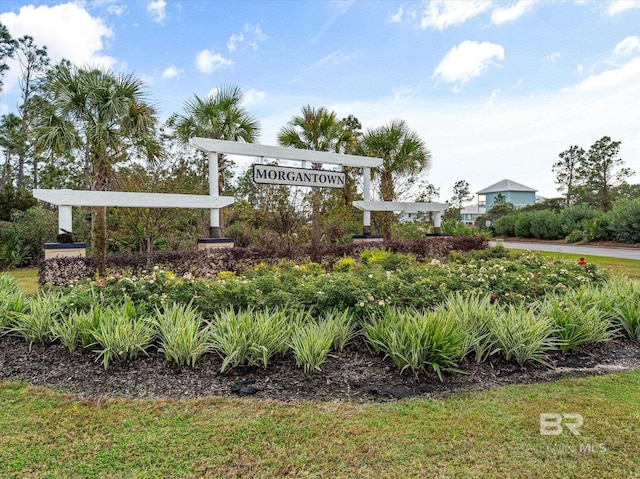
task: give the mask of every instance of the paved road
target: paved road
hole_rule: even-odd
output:
[[[530,242],[532,243],[522,242],[503,242],[504,248],[517,249],[522,249],[536,251],[556,252],[577,254],[585,256],[600,256],[640,260],[640,248],[614,248],[594,246],[577,246],[571,245]],[[490,241],[490,246],[495,246],[495,241]]]

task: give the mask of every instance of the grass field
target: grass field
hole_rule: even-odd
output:
[[[636,260],[597,256],[588,256],[568,253],[546,252],[538,252],[538,253],[548,257],[555,257],[564,259],[569,261],[576,262],[583,257],[587,263],[591,263],[596,265],[601,269],[609,271],[613,274],[620,276],[624,276],[632,278],[640,279],[640,261]]]
[[[640,444],[638,440],[640,371],[605,376],[565,380],[543,384],[509,386],[472,394],[462,394],[439,400],[422,399],[367,405],[316,402],[290,403],[222,398],[178,401],[108,399],[82,402],[56,392],[19,383],[0,383],[0,477],[58,478],[239,477],[351,477],[562,478],[634,478],[640,471]],[[559,436],[540,435],[540,413],[579,413],[585,420],[578,437],[566,430]]]
[[[383,477],[406,478],[640,478],[640,370],[597,377],[566,379],[549,383],[507,386],[482,392],[458,394],[442,399],[418,399],[372,404],[313,402],[286,403],[235,398],[214,398],[184,401],[111,399],[79,400],[63,393],[13,382],[0,382],[0,477],[5,478],[174,478],[274,478],[287,477],[376,478]],[[567,427],[560,436],[540,435],[541,413],[578,413],[585,419],[579,436],[572,435]],[[587,256],[586,260],[610,269],[616,274],[640,278],[640,262]],[[26,292],[37,292],[36,269],[11,271]],[[577,261],[577,255],[559,255]]]

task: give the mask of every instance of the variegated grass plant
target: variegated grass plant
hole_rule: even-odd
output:
[[[285,353],[288,349],[287,344],[289,337],[292,323],[286,310],[242,311],[236,311],[229,309],[216,315],[211,325],[211,339],[213,343],[213,347],[223,359],[221,371],[241,365],[259,365],[266,367],[273,356]]]
[[[489,326],[490,321],[497,313],[498,305],[492,304],[490,296],[474,295],[467,295],[457,292],[449,295],[442,307],[451,321],[455,321],[465,333],[464,355],[473,353],[477,363],[483,362],[491,355],[494,350],[495,339],[491,333]]]
[[[205,326],[201,315],[191,304],[183,305],[174,303],[166,306],[161,310],[156,310],[155,323],[157,328],[160,345],[158,350],[164,354],[166,359],[174,361],[180,366],[187,365],[193,367],[200,357],[212,350],[210,325]]]
[[[435,372],[442,381],[442,371],[457,371],[458,362],[464,353],[467,346],[464,330],[455,321],[451,321],[445,310],[441,309],[434,311],[420,311],[413,309],[401,310],[389,307],[363,324],[364,335],[367,341],[374,351],[383,354],[391,359],[402,372],[408,369],[415,374],[430,368]]]
[[[490,330],[495,339],[495,352],[501,354],[507,361],[514,360],[521,366],[528,362],[535,362],[549,366],[548,353],[559,348],[559,341],[556,336],[557,328],[549,316],[537,316],[534,308],[525,304],[518,305],[510,305],[504,309],[498,311],[490,323]]]
[[[9,320],[9,332],[18,336],[29,342],[29,350],[35,342],[42,343],[52,341],[53,337],[51,329],[53,323],[59,317],[61,309],[61,293],[49,293],[37,296],[29,300],[26,307],[22,307],[22,311],[14,311]],[[20,299],[16,299],[20,303]]]
[[[130,299],[126,297],[124,303],[119,306],[113,306],[104,311],[96,328],[91,331],[95,341],[95,345],[99,347],[95,350],[101,359],[105,370],[112,360],[120,360],[133,359],[141,353],[146,353],[156,335],[155,323],[152,319],[140,317]]]

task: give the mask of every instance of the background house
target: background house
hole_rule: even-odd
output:
[[[469,225],[475,224],[475,220],[481,215],[485,214],[486,210],[485,206],[477,205],[470,205],[466,206],[460,210],[460,222]]]
[[[482,196],[486,197],[484,202],[478,198],[478,204],[484,204],[488,211],[493,205],[497,196],[501,194],[505,197],[507,203],[511,203],[517,208],[536,203],[536,192],[537,190],[508,179],[505,179],[497,183],[481,190],[476,193],[478,197]]]

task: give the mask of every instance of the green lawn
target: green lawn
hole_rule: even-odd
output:
[[[137,400],[119,399],[77,400],[66,394],[21,383],[0,381],[0,478],[91,478],[322,477],[550,478],[640,478],[640,370],[597,377],[566,379],[549,383],[506,386],[482,392],[457,394],[444,399],[416,399],[374,404],[314,402],[287,403],[249,399],[213,397],[201,400]],[[571,435],[567,429],[559,436],[540,435],[540,413],[578,413],[585,419],[580,436]],[[611,268],[614,273],[640,278],[640,262],[587,256],[587,261]],[[37,292],[37,271],[33,269],[11,271],[26,291]],[[559,255],[577,261],[577,255]]]
[[[616,258],[597,256],[588,256],[568,253],[546,252],[536,252],[542,255],[549,257],[556,257],[568,260],[568,261],[577,262],[582,256],[589,263],[597,265],[598,267],[611,272],[616,275],[639,279],[640,279],[640,261],[629,259]]]
[[[439,400],[420,399],[369,405],[314,402],[290,403],[222,398],[178,401],[108,399],[82,402],[55,392],[18,383],[0,383],[0,477],[59,478],[117,477],[122,478],[175,477],[351,477],[569,478],[631,478],[640,472],[640,444],[638,437],[640,390],[640,371],[605,376],[563,380],[544,384],[508,386],[474,394],[462,394]],[[585,418],[580,437],[571,435],[567,429],[559,436],[541,436],[539,413],[579,413]]]
[[[19,285],[26,293],[30,294],[34,294],[38,292],[38,268],[21,268],[7,271],[6,271],[9,275],[15,278]]]

